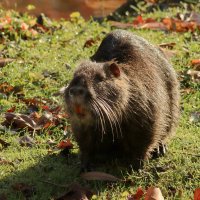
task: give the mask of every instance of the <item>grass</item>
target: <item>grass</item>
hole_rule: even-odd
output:
[[[0,195],[4,194],[10,199],[25,199],[21,192],[13,191],[13,185],[21,182],[33,186],[35,195],[31,195],[30,200],[39,199],[43,200],[48,199],[53,199],[61,195],[66,189],[61,187],[49,184],[43,181],[48,181],[56,184],[67,185],[73,182],[79,182],[83,185],[87,185],[97,193],[98,199],[126,199],[125,192],[134,193],[138,187],[146,188],[152,185],[160,187],[163,193],[164,199],[182,199],[184,200],[193,199],[193,191],[199,186],[200,174],[199,156],[200,148],[200,123],[190,123],[189,119],[191,112],[200,110],[200,89],[199,84],[195,83],[185,75],[181,83],[181,89],[183,90],[187,87],[195,91],[189,93],[183,92],[181,100],[182,110],[182,114],[178,129],[176,134],[169,144],[169,148],[168,153],[164,157],[146,162],[144,169],[138,172],[134,172],[128,173],[123,169],[119,175],[132,180],[133,184],[122,183],[108,184],[100,182],[86,182],[80,179],[79,174],[79,167],[78,148],[74,149],[71,154],[65,157],[58,153],[49,154],[48,152],[51,147],[47,142],[49,139],[53,139],[57,144],[64,136],[63,131],[63,127],[54,127],[49,135],[49,129],[43,130],[35,136],[36,145],[32,147],[23,147],[19,145],[18,138],[22,135],[28,135],[28,131],[15,132],[11,129],[3,127],[0,128],[0,137],[11,145],[6,148],[0,147],[0,159],[4,159],[11,162],[11,164],[0,164]],[[56,105],[63,105],[62,98],[52,95],[69,82],[76,64],[80,60],[89,58],[95,51],[104,35],[112,29],[107,22],[100,24],[91,20],[85,21],[75,13],[70,21],[51,22],[45,26],[52,28],[42,33],[40,33],[36,36],[24,35],[25,33],[17,28],[18,33],[13,36],[8,32],[1,36],[2,40],[0,45],[2,57],[14,58],[13,62],[0,69],[0,85],[6,82],[13,86],[20,87],[25,98],[41,97],[50,99],[54,101]],[[145,38],[155,45],[162,43],[175,42],[176,55],[171,60],[177,72],[189,70],[191,59],[199,58],[199,32],[192,33],[188,32],[184,33],[129,29],[133,32]],[[4,114],[10,107],[16,106],[16,113],[27,113],[27,106],[22,102],[17,102],[18,96],[13,93],[7,95],[0,93],[0,108],[1,110],[0,121],[4,121]],[[1,17],[9,15],[13,18],[13,26],[19,26],[21,20],[28,23],[35,19],[26,14],[22,16],[15,12],[1,10]],[[178,10],[174,8],[161,13],[160,11],[144,16],[157,18],[170,15],[174,17]],[[88,48],[83,48],[86,41],[91,38],[95,38],[96,43]],[[113,169],[105,168],[102,170],[112,173]],[[45,71],[52,75],[43,76]],[[71,67],[66,68],[66,64]],[[185,12],[179,9],[179,12]]]

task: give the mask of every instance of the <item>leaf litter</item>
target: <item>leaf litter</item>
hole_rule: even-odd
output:
[[[134,19],[132,23],[125,23],[113,21],[109,21],[112,27],[113,26],[119,28],[127,28],[131,27],[137,29],[147,29],[163,31],[167,31],[184,32],[189,32],[187,31],[193,32],[200,29],[200,18],[198,13],[196,13],[192,12],[189,19],[185,19],[181,18],[178,16],[180,18],[171,18],[167,17],[162,19],[159,21],[158,21],[155,19],[151,18],[143,19],[144,18],[140,15],[139,15]]]
[[[54,200],[87,200],[91,199],[94,193],[88,188],[86,187],[84,187],[77,183],[72,183],[74,184],[71,184],[68,188],[66,193],[59,197]]]

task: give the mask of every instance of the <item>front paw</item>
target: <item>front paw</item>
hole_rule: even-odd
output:
[[[167,145],[165,144],[161,144],[163,143],[159,144],[159,146],[155,149],[154,150],[152,153],[152,158],[155,159],[165,155],[167,150]]]

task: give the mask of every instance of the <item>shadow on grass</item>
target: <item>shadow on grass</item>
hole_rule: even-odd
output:
[[[69,158],[59,155],[49,155],[44,157],[36,164],[30,167],[25,170],[21,171],[14,170],[11,175],[5,178],[0,181],[0,194],[4,193],[8,200],[18,200],[25,199],[24,195],[20,192],[16,192],[13,188],[13,186],[19,183],[23,183],[30,186],[33,186],[33,192],[28,199],[35,200],[45,200],[52,199],[59,196],[66,191],[66,188],[60,185],[68,185],[74,182],[79,182],[79,161],[76,155],[72,154]]]

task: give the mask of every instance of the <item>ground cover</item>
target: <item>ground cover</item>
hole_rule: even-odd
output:
[[[163,18],[172,17],[177,18],[177,13],[182,14],[185,22],[186,13],[192,13],[183,6],[169,9],[162,12],[158,10],[151,13],[145,13],[139,18],[128,17],[118,25],[104,21],[100,24],[92,20],[86,21],[77,13],[72,14],[69,21],[62,20],[58,22],[49,19],[42,15],[37,19],[26,14],[22,15],[16,12],[0,10],[0,88],[0,121],[3,123],[0,128],[0,199],[55,199],[67,190],[64,186],[77,182],[84,186],[88,186],[96,195],[92,199],[126,199],[140,187],[144,190],[149,186],[156,186],[161,189],[165,199],[193,199],[194,190],[199,187],[200,173],[199,155],[200,149],[200,124],[199,120],[200,102],[199,62],[200,56],[199,52],[200,42],[198,23],[186,25],[184,30],[177,32],[176,28],[172,29],[168,25],[165,31],[159,27],[152,31],[152,27],[145,28],[147,18],[162,22]],[[68,83],[75,67],[79,60],[89,58],[97,48],[101,40],[110,30],[125,25],[131,31],[145,38],[156,45],[164,44],[165,50],[177,72],[181,83],[181,97],[182,113],[177,133],[169,144],[168,153],[164,157],[146,162],[144,169],[138,172],[128,172],[122,169],[114,170],[107,167],[98,170],[110,173],[123,178],[126,182],[108,183],[100,181],[92,182],[81,179],[79,175],[79,166],[78,149],[70,130],[70,125],[64,112],[62,96],[58,94],[59,90]],[[73,148],[70,153],[59,150],[56,145],[67,138],[73,143]],[[28,119],[15,113],[29,115]],[[11,123],[14,116],[19,120]]]

